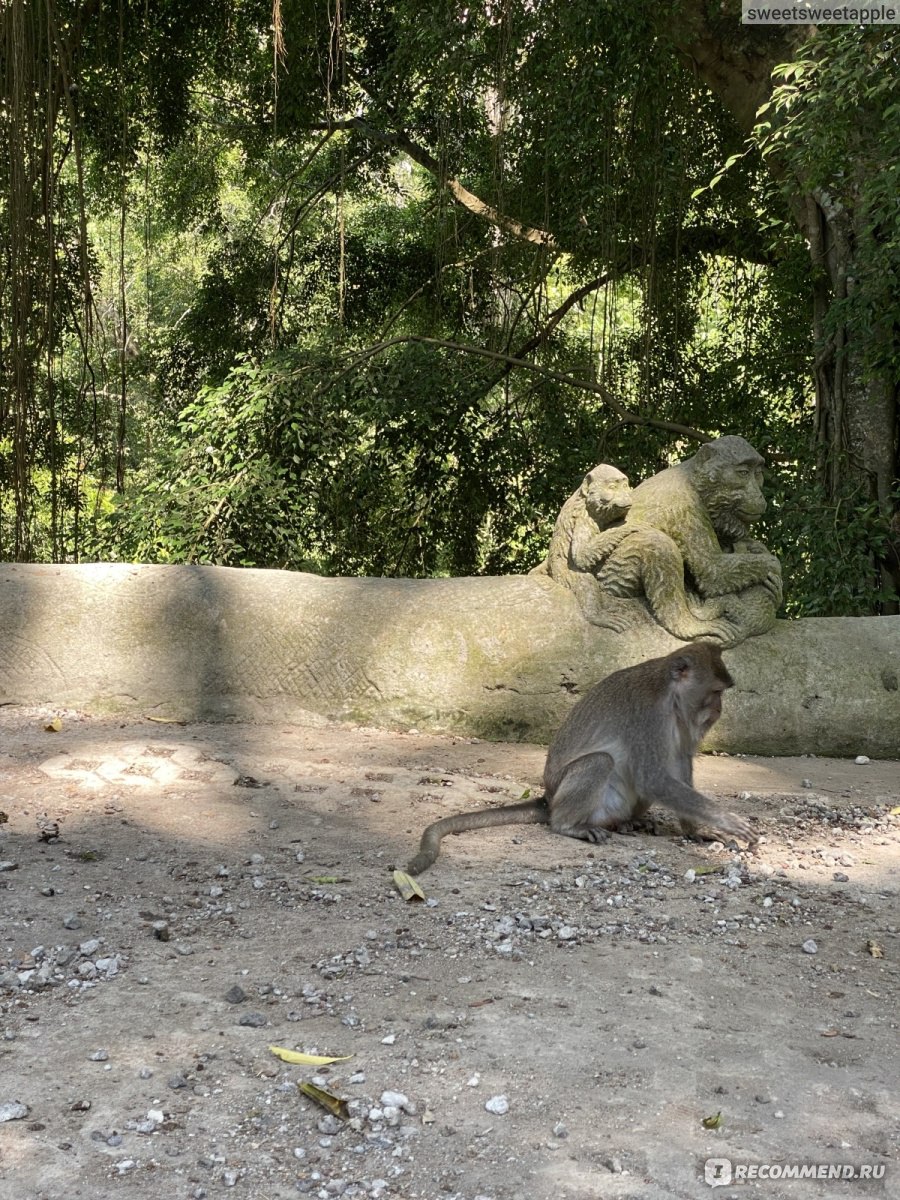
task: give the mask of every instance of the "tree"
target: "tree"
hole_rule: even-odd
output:
[[[820,476],[832,501],[840,501],[848,484],[876,502],[886,527],[900,509],[900,351],[897,314],[900,309],[900,216],[895,202],[900,190],[900,55],[893,27],[741,26],[739,0],[712,6],[702,0],[686,0],[670,36],[677,51],[727,107],[746,135],[761,149],[809,249],[814,312],[816,431]],[[900,591],[900,575],[884,562],[885,585]]]

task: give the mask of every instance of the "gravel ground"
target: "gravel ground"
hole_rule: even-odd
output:
[[[0,1196],[14,1200],[331,1197],[442,1200],[579,1200],[705,1196],[706,1160],[726,1159],[752,1176],[717,1188],[716,1196],[825,1197],[900,1195],[897,1011],[900,947],[900,764],[707,756],[697,764],[698,785],[756,822],[763,836],[755,853],[684,841],[663,821],[659,835],[616,836],[600,848],[552,836],[539,826],[498,829],[448,838],[439,862],[422,880],[427,902],[404,903],[390,872],[407,861],[424,825],[441,815],[514,799],[540,783],[542,748],[337,726],[182,725],[92,719],[73,713],[8,706],[0,715],[0,984]],[[349,1059],[325,1065],[286,1064],[271,1046]],[[344,1101],[337,1116],[300,1092],[310,1082]],[[862,1171],[872,1178],[790,1179],[787,1171]]]

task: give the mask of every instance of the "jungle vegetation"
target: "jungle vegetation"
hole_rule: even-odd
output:
[[[900,565],[900,35],[893,26],[742,27],[739,0],[489,0],[472,4],[429,0],[6,0],[0,19],[0,559],[61,562],[100,559],[286,567],[331,574],[427,575],[522,572],[541,559],[557,511],[590,465],[607,460],[638,481],[720,433],[741,433],[767,456],[770,506],[762,536],[783,560],[788,615],[896,613]]]

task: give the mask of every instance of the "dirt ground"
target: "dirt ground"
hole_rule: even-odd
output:
[[[541,779],[542,748],[336,726],[193,725],[107,721],[10,706],[0,714],[0,952],[0,1196],[12,1200],[346,1197],[446,1200],[578,1200],[705,1196],[706,1160],[731,1160],[709,1168],[721,1197],[900,1196],[897,1004],[900,954],[900,764],[706,757],[698,763],[698,786],[756,820],[763,837],[755,854],[682,841],[673,827],[590,846],[524,826],[447,838],[440,861],[422,879],[428,902],[403,902],[390,871],[405,864],[423,827],[438,816],[517,798]],[[351,1058],[325,1067],[284,1063],[269,1046]],[[337,1117],[297,1090],[311,1080],[348,1103]],[[790,1171],[864,1170],[870,1179],[790,1179]]]

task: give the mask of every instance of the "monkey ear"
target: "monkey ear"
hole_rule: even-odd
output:
[[[670,669],[673,681],[681,681],[687,678],[690,674],[692,669],[692,665],[691,661],[687,655],[680,655],[672,661]]]

